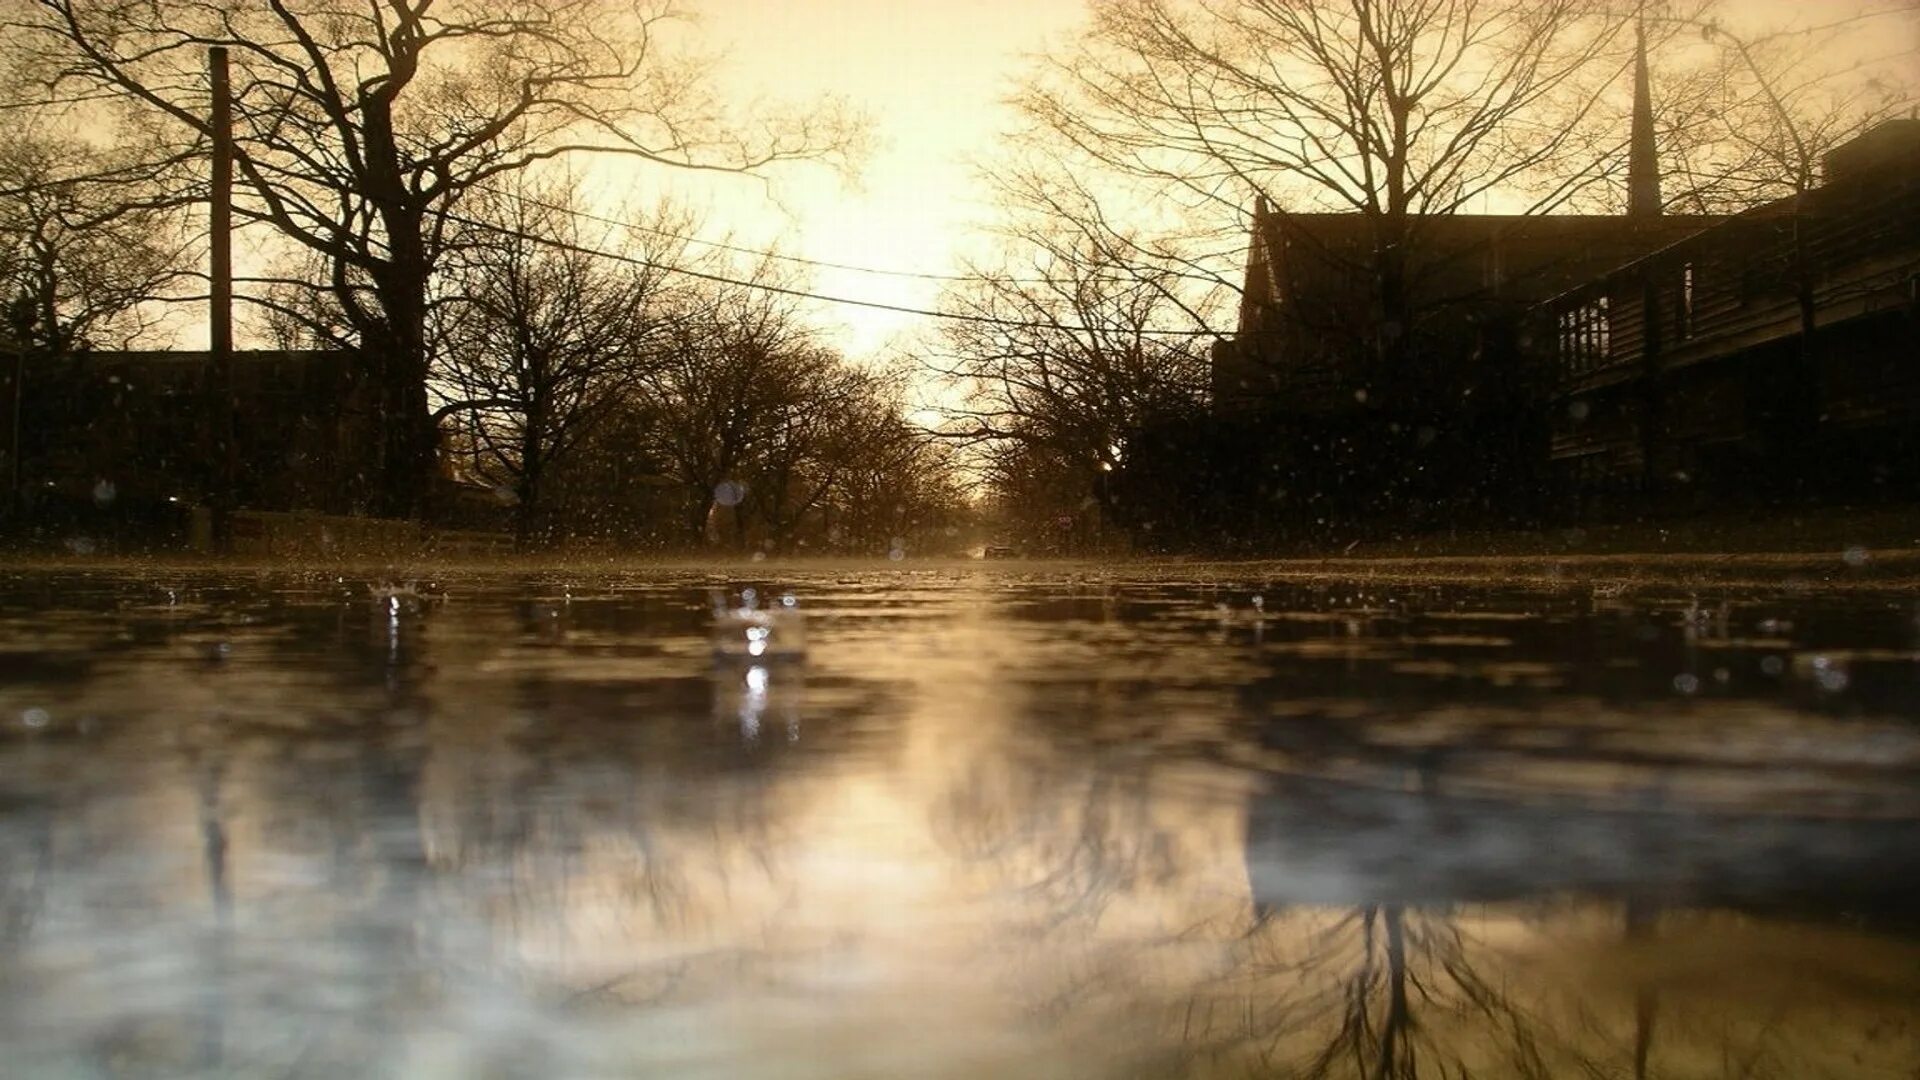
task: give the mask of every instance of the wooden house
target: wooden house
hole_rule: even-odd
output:
[[[1410,339],[1403,368],[1386,372],[1371,367],[1372,337],[1380,329],[1372,274],[1375,225],[1362,214],[1282,212],[1261,199],[1256,203],[1238,326],[1234,337],[1216,348],[1211,369],[1213,405],[1222,414],[1262,411],[1318,415],[1349,412],[1368,406],[1452,414],[1515,384],[1510,332],[1532,307],[1606,271],[1718,223],[1719,217],[1625,217],[1618,215],[1432,215],[1408,223],[1408,282],[1414,325],[1401,329]]]
[[[1421,531],[1468,522],[1495,527],[1527,525],[1549,509],[1545,467],[1547,428],[1538,404],[1546,391],[1522,341],[1530,315],[1541,302],[1724,220],[1718,217],[1591,215],[1433,215],[1406,223],[1407,326],[1392,326],[1377,304],[1378,224],[1359,214],[1300,214],[1280,211],[1258,202],[1237,332],[1212,351],[1212,427],[1204,439],[1182,436],[1170,454],[1217,486],[1215,514],[1197,506],[1185,517],[1215,521],[1214,532],[1323,543]],[[1391,353],[1379,346],[1382,333],[1400,336]]]
[[[1885,124],[1828,154],[1820,187],[1765,204],[1637,258],[1545,301],[1530,320],[1531,346],[1548,389],[1542,404],[1551,422],[1550,458],[1555,487],[1571,511],[1814,497],[1837,500],[1910,499],[1920,492],[1920,193],[1920,119]]]

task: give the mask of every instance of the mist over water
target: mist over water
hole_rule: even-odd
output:
[[[9,1076],[1680,1076],[1907,1077],[1920,1056],[1920,727],[1920,606],[1906,590],[1667,585],[1314,583],[1120,566],[902,567],[380,574],[312,570],[16,570],[0,575],[0,1032]]]

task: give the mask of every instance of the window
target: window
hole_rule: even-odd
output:
[[[1610,353],[1609,297],[1602,295],[1576,308],[1562,311],[1559,317],[1559,358],[1563,374],[1576,375],[1583,374],[1603,365]]]
[[[1680,337],[1685,338],[1692,336],[1694,324],[1694,265],[1689,261],[1682,267],[1678,312],[1678,328]]]

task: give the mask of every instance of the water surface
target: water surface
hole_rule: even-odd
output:
[[[0,1035],[7,1076],[543,1077],[1414,1076],[1913,1077],[1920,1048],[1920,606],[1910,592],[1736,587],[1308,583],[1073,566],[793,571],[398,575],[200,570],[0,573]],[[771,605],[790,593],[805,623],[774,630],[796,649],[716,651],[714,598],[749,587]]]

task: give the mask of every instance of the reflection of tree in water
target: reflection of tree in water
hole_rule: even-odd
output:
[[[309,669],[314,652],[330,657],[310,706],[285,709],[285,717],[213,714],[194,752],[208,896],[214,915],[209,1002],[225,1068],[242,1072],[275,1067],[295,1076],[384,1069],[402,1050],[410,1021],[433,999],[435,963],[444,952],[422,825],[422,780],[430,758],[423,732],[435,720],[435,703],[425,686],[434,661],[433,606],[413,595],[392,599],[353,593],[323,610],[281,612],[291,634],[269,627],[258,647],[280,653],[273,672]],[[286,860],[311,867],[318,877],[313,889],[277,888],[249,877]]]
[[[37,757],[27,815],[5,805],[7,832],[26,826],[38,857],[31,869],[3,854],[8,885],[30,885],[47,920],[10,919],[17,983],[6,988],[9,1006],[30,1002],[53,1020],[23,1032],[15,1063],[30,1073],[51,1054],[59,1069],[234,1075],[366,1074],[391,1052],[431,943],[433,920],[422,917],[418,781],[423,758],[413,727],[430,713],[413,676],[421,647],[417,611],[396,624],[356,597],[272,606],[252,601],[145,609],[133,623],[142,655],[98,667],[58,708],[59,728],[31,747],[1,747],[0,773],[13,770],[17,749]],[[135,583],[129,604],[149,599],[153,588]]]
[[[0,794],[0,864],[0,957],[9,956],[28,941],[44,906],[47,880],[54,867],[54,824],[59,811],[47,793],[10,791]]]
[[[1193,803],[1181,798],[1181,786],[1196,777],[1178,754],[1160,754],[1168,739],[1164,679],[1171,673],[1136,660],[1136,676],[1075,682],[1004,681],[996,690],[996,707],[1006,711],[1004,729],[991,731],[986,752],[967,762],[950,760],[947,787],[931,804],[931,834],[947,851],[1017,905],[1036,933],[1084,933],[1101,922],[1111,907],[1152,894],[1204,868],[1212,856],[1194,849]],[[1020,613],[1112,613],[1113,595],[1023,602]],[[1218,803],[1222,796],[1216,791],[1201,797]]]
[[[1539,1022],[1503,981],[1479,972],[1471,940],[1447,909],[1379,901],[1342,908],[1297,905],[1238,915],[1182,895],[1218,867],[1187,815],[1195,798],[1218,798],[1188,770],[1120,749],[1059,748],[1037,739],[1018,752],[967,768],[935,806],[933,827],[948,849],[999,887],[995,895],[1013,907],[1014,940],[1003,943],[1010,953],[1031,953],[1037,938],[1045,951],[1045,971],[1015,964],[1017,989],[1030,1013],[1058,1022],[1088,1008],[1117,1008],[1134,1021],[1123,1029],[1159,1071],[1202,1071],[1209,1063],[1236,1071],[1252,1061],[1262,1075],[1389,1078],[1478,1075],[1497,1061],[1499,1075],[1554,1076],[1549,1060],[1567,1063],[1569,1054],[1551,1055],[1540,1047]],[[1149,1045],[1161,1037],[1182,1048],[1171,1057]],[[1141,912],[1150,910],[1153,929],[1141,935]],[[1203,947],[1211,959],[1192,964]],[[1471,1029],[1497,1034],[1491,1043]]]
[[[738,728],[716,725],[717,684],[703,666],[618,680],[574,660],[595,655],[565,635],[526,635],[548,653],[522,669],[478,670],[513,633],[513,608],[469,609],[446,621],[436,604],[405,601],[399,611],[358,598],[299,614],[295,633],[275,635],[276,672],[309,668],[315,705],[279,716],[211,716],[196,726],[186,770],[196,791],[206,902],[233,912],[218,921],[188,992],[202,995],[206,1034],[196,1067],[302,1075],[378,1075],[419,1049],[423,1023],[460,1032],[459,1055],[510,1075],[538,1075],[569,1052],[566,1040],[582,1010],[659,1000],[669,993],[747,984],[765,973],[755,957],[774,948],[783,904],[779,772],[802,745],[741,746]],[[262,888],[260,869],[276,865],[315,875],[306,889]],[[776,712],[800,684],[795,673],[771,690]],[[233,650],[246,656],[254,645],[236,636]],[[832,724],[806,734],[830,742]]]
[[[231,633],[232,653],[250,663],[209,671],[210,685],[233,691],[171,734],[184,753],[167,758],[168,783],[183,782],[192,798],[197,878],[192,897],[169,897],[159,906],[175,920],[206,925],[170,994],[194,1005],[181,1019],[195,1070],[289,1075],[379,1075],[418,1049],[423,1023],[461,1032],[461,1054],[514,1075],[541,1075],[539,1064],[563,1059],[566,1025],[580,1008],[650,1001],[678,988],[744,985],[765,974],[757,955],[775,950],[782,906],[780,773],[815,740],[831,745],[834,725],[810,725],[802,742],[742,746],[738,727],[717,724],[718,685],[708,671],[612,680],[556,666],[480,675],[476,653],[512,633],[512,611],[463,611],[448,635],[437,606],[406,601],[398,612],[357,595]],[[802,680],[796,670],[769,688],[773,713],[787,709]],[[294,673],[300,696],[255,680]],[[288,702],[276,713],[254,709],[269,689]],[[116,1034],[98,1052],[125,1054],[130,1043]],[[250,662],[264,651],[278,653],[270,666]]]
[[[764,984],[798,947],[791,917],[803,879],[788,864],[818,788],[819,770],[847,751],[868,717],[885,706],[870,687],[847,687],[810,675],[802,661],[752,664],[713,660],[704,647],[707,608],[656,602],[703,635],[698,653],[665,652],[634,630],[658,634],[660,620],[634,625],[626,606],[560,596],[511,609],[518,644],[496,662],[487,726],[467,724],[437,743],[434,856],[445,894],[489,937],[480,951],[568,1007],[654,1003]],[[832,708],[809,707],[823,696]]]
[[[1198,1058],[1256,1059],[1263,1071],[1298,1077],[1412,1078],[1487,1075],[1552,1078],[1585,1061],[1523,1003],[1525,989],[1481,974],[1472,942],[1449,913],[1376,903],[1347,910],[1277,913],[1260,918],[1231,952],[1231,966],[1219,981],[1189,1003],[1182,1019],[1182,1035]]]
[[[649,999],[687,975],[691,957],[725,963],[744,921],[758,940],[769,938],[785,893],[779,862],[785,835],[770,772],[717,740],[709,708],[715,689],[704,675],[626,683],[543,677],[526,677],[517,691],[527,718],[496,727],[442,760],[436,792],[434,863],[445,900],[488,940],[473,943],[487,960],[560,997],[601,1000]]]
[[[1160,1072],[1397,1080],[1434,1077],[1780,1078],[1903,1075],[1884,1064],[1915,1057],[1914,978],[1883,973],[1873,993],[1866,972],[1838,958],[1817,981],[1782,973],[1808,961],[1796,953],[1764,960],[1768,945],[1802,934],[1809,956],[1843,943],[1857,950],[1875,947],[1857,923],[1863,879],[1913,861],[1892,857],[1907,830],[1831,823],[1769,824],[1565,811],[1527,824],[1521,810],[1493,806],[1451,815],[1431,792],[1387,792],[1401,807],[1363,822],[1349,804],[1253,796],[1248,818],[1295,838],[1280,856],[1295,895],[1271,895],[1255,882],[1252,911],[1235,916],[1192,901],[1212,849],[1186,830],[1182,810],[1195,793],[1167,763],[1125,753],[1055,753],[1039,745],[963,770],[935,806],[934,831],[1002,904],[1013,933],[1003,941],[1009,992],[1047,1025],[1105,1024]],[[1779,984],[1762,996],[1745,984],[1756,969]],[[1143,931],[1142,910],[1181,912]],[[1407,824],[1414,811],[1432,818],[1425,828]],[[1164,1059],[1155,1046],[1182,1048]]]
[[[1176,790],[1185,778],[1126,748],[1076,746],[1068,753],[1008,731],[990,742],[994,752],[954,769],[945,788],[929,801],[931,836],[954,863],[957,900],[979,915],[988,934],[972,945],[977,971],[990,972],[1010,1025],[1031,1024],[1029,1035],[1056,1045],[1072,1040],[1085,1074],[1177,1075],[1186,1054],[1168,1035],[1163,979],[1183,984],[1206,971],[1188,952],[1222,930],[1206,923],[1208,914],[1163,903],[1196,875],[1206,874],[1213,860]]]
[[[1863,994],[1869,971],[1844,965],[1784,977],[1774,968],[1796,962],[1790,953],[1770,963],[1741,952],[1800,938],[1827,948],[1873,948],[1873,938],[1836,926],[1863,878],[1912,867],[1899,853],[1913,829],[1831,821],[1790,823],[1698,818],[1679,810],[1635,815],[1563,808],[1535,819],[1519,804],[1479,804],[1460,810],[1430,792],[1381,791],[1344,801],[1281,787],[1250,802],[1246,853],[1255,916],[1217,979],[1193,998],[1182,1019],[1183,1038],[1208,1060],[1254,1058],[1266,1072],[1302,1077],[1804,1077],[1870,1074],[1864,1060],[1896,1061],[1898,1045],[1872,1045],[1886,1020],[1914,1020],[1911,975]],[[1781,983],[1764,996],[1745,985],[1758,974]],[[1817,886],[1779,876],[1783,868],[1812,874]]]
[[[1162,804],[1158,779],[1149,769],[1104,767],[1097,759],[1078,761],[977,762],[960,776],[934,809],[933,831],[951,853],[994,874],[1038,917],[1038,930],[1070,923],[1097,923],[1110,903],[1171,882],[1181,873],[1183,856],[1176,830],[1154,816]]]

